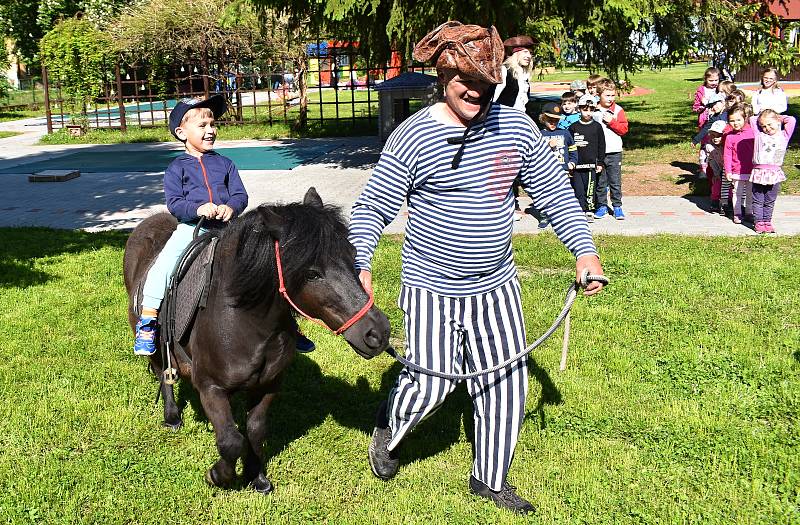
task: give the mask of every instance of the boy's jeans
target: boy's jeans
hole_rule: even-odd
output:
[[[608,207],[607,191],[610,190],[612,206],[617,207],[622,207],[621,174],[622,151],[615,153],[606,153],[605,158],[605,167],[599,175],[595,195],[595,202],[596,208],[603,206]]]
[[[157,258],[147,275],[143,289],[142,308],[148,308],[159,309],[172,273],[177,263],[185,249],[192,240],[195,226],[187,223],[179,223]],[[200,228],[199,235],[207,232],[204,228]]]

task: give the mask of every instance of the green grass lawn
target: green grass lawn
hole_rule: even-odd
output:
[[[28,89],[22,90],[10,89],[6,97],[0,97],[0,122],[45,116],[44,101],[44,90],[40,87],[35,90],[35,92]],[[19,109],[21,105],[27,105],[30,107]],[[55,96],[55,91],[51,91],[51,96]]]
[[[22,134],[20,132],[6,131],[0,131],[0,139],[6,138],[18,135]]]
[[[277,487],[272,496],[208,488],[202,476],[217,456],[211,429],[188,386],[179,387],[179,398],[188,401],[184,426],[177,434],[161,428],[161,408],[152,406],[157,382],[146,372],[146,361],[132,355],[121,269],[125,233],[90,233],[39,229],[0,229],[0,487],[0,523],[355,523],[514,523],[522,520],[466,494],[471,461],[471,406],[463,386],[404,443],[399,476],[386,484],[372,477],[365,457],[374,412],[399,370],[386,355],[365,362],[340,340],[305,322],[302,327],[319,345],[316,353],[297,356],[271,412],[267,450],[272,459],[266,471]],[[533,355],[527,415],[509,479],[540,508],[530,523],[800,523],[800,334],[797,271],[800,261],[796,238],[692,238],[663,236],[638,238],[604,236],[597,240],[612,285],[598,297],[578,299],[574,310],[569,369],[559,373],[560,340],[552,340]],[[515,237],[530,341],[540,334],[556,314],[574,270],[570,257],[551,234]],[[392,238],[382,241],[375,260],[376,302],[390,315],[395,339],[403,335],[396,303],[400,242]]]

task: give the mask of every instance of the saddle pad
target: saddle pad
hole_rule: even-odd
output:
[[[175,341],[180,341],[186,333],[193,321],[199,306],[205,307],[201,303],[206,287],[210,281],[213,261],[217,238],[215,237],[208,243],[196,249],[203,250],[196,256],[188,269],[177,285],[176,301],[172,308],[174,314],[175,330],[174,337]],[[167,294],[168,298],[172,294]]]

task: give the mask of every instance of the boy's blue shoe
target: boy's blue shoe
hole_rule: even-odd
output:
[[[596,210],[594,214],[594,218],[598,219],[602,219],[604,217],[608,214],[608,210],[607,206],[603,205],[600,205]]]
[[[615,219],[618,220],[624,220],[625,216],[621,207],[614,207],[613,210]]]
[[[298,329],[297,332],[296,351],[302,353],[308,353],[314,351],[316,347],[314,342],[309,339]]]
[[[157,319],[152,317],[141,317],[135,328],[134,354],[141,356],[150,356],[154,354],[156,350],[155,341]]]

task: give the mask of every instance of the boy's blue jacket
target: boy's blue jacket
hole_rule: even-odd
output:
[[[226,204],[234,210],[234,217],[238,216],[247,208],[248,196],[235,165],[229,158],[212,151],[199,158],[183,153],[170,163],[165,172],[164,179],[164,188],[167,208],[180,222],[190,222],[198,219],[197,210],[204,203],[212,202],[217,205]]]

